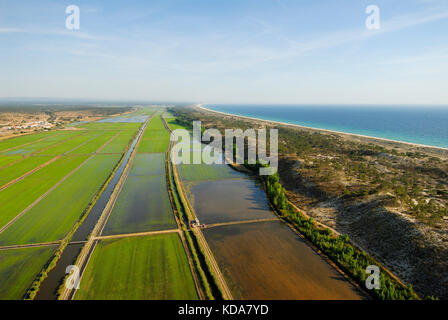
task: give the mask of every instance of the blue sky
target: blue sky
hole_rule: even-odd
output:
[[[287,0],[119,1],[79,0],[63,1],[9,1],[0,0],[0,97],[59,97],[63,98],[180,101],[211,103],[313,103],[336,104],[437,104],[448,105],[448,0]],[[72,4],[80,7],[80,31],[70,31],[65,28],[65,8]],[[376,4],[381,10],[381,30],[366,30],[366,6]]]

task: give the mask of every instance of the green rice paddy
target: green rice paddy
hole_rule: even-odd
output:
[[[170,139],[170,135],[164,126],[162,120],[159,116],[154,116],[150,121],[146,130],[139,145],[138,152],[143,153],[162,153],[167,151]]]
[[[0,141],[0,152],[8,149],[15,148],[27,144],[38,141],[38,140],[46,138],[57,133],[56,131],[52,131],[50,132],[45,132],[32,134],[24,135],[3,140]]]
[[[41,156],[37,157],[29,157],[17,162],[6,168],[0,169],[0,187],[7,183],[21,176],[30,171],[54,158],[53,156]]]
[[[0,191],[0,228],[7,224],[29,207],[27,211],[0,233],[0,246],[43,243],[61,240],[70,232],[88,208],[142,124],[118,122],[106,123],[93,122],[74,124],[71,130],[60,130],[27,135],[0,141],[0,187],[55,158],[51,163]],[[82,280],[81,288],[76,295],[75,299],[198,299],[187,257],[178,233],[124,238],[117,240],[101,240],[94,251]],[[168,192],[165,174],[165,156],[169,143],[170,135],[160,118],[163,108],[144,108],[126,117],[152,114],[156,112],[144,134],[132,164],[131,169],[104,231],[105,235],[173,229],[177,227]],[[0,299],[21,299],[35,278],[54,252],[55,246],[0,250]],[[75,168],[79,168],[65,180],[60,181]],[[102,150],[97,150],[108,142]]]
[[[2,169],[13,163],[14,163],[23,159],[23,156],[17,155],[13,155],[11,156],[0,156],[0,169]]]
[[[148,176],[129,176],[124,186],[116,203],[106,226],[103,232],[105,235],[129,233],[170,229],[174,229],[177,227],[171,205],[167,190],[166,179],[164,175],[150,175]]]
[[[55,189],[20,218],[0,235],[0,245],[23,244],[48,242],[62,239],[71,229],[104,183],[119,159],[120,155],[97,155],[91,159],[82,167]]]
[[[83,276],[80,287],[75,296],[76,300],[89,299],[102,299],[111,300],[115,299],[144,300],[173,299],[198,299],[195,287],[185,252],[178,234],[166,234],[157,236],[135,237],[112,240],[102,240],[95,249]]]
[[[64,157],[39,170],[28,176],[24,179],[1,191],[0,192],[0,227],[2,227],[21,212],[27,207],[41,196],[65,176],[87,159],[87,155],[80,157]]]
[[[0,251],[0,300],[17,300],[23,298],[27,290],[34,279],[39,273],[54,251],[54,247],[48,246],[50,247],[43,247],[20,249],[13,249]]]
[[[132,140],[137,132],[137,130],[133,131],[132,131],[126,130],[128,131],[123,131],[109,143],[106,147],[102,149],[100,153],[106,154],[107,153],[122,153]]]

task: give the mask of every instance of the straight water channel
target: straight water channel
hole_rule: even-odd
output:
[[[74,234],[72,238],[71,242],[75,242],[86,241],[96,224],[109,200],[129,161],[132,153],[138,141],[144,130],[148,121],[146,121],[144,125],[140,128],[139,133],[133,141],[118,169],[114,173],[112,178],[92,208],[88,216]],[[74,244],[69,244],[63,252],[55,268],[50,271],[47,278],[42,283],[39,291],[35,298],[37,300],[53,300],[57,299],[57,291],[66,275],[66,270],[67,266],[74,264],[84,244],[82,243],[76,243]]]

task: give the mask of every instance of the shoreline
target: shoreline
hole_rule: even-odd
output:
[[[271,120],[262,119],[258,118],[227,113],[206,108],[201,104],[197,104],[196,107],[203,110],[220,114],[228,116],[238,117],[247,119],[252,120],[278,124],[286,126],[290,126],[305,129],[310,129],[318,131],[322,131],[327,133],[336,134],[346,135],[359,138],[364,138],[382,141],[384,142],[393,143],[403,144],[409,146],[430,149],[434,149],[448,152],[448,148],[428,145],[402,141],[390,139],[351,133],[326,129],[310,127],[305,126],[296,124]]]

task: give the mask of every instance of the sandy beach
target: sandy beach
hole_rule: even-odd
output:
[[[254,121],[260,121],[269,124],[273,124],[302,129],[305,130],[310,130],[328,134],[336,134],[348,139],[368,143],[374,142],[383,145],[391,147],[398,148],[408,151],[418,151],[431,153],[431,154],[448,158],[448,148],[420,144],[401,141],[389,139],[363,135],[331,130],[311,127],[288,123],[245,116],[227,113],[206,108],[202,104],[198,104],[195,106],[201,110],[232,117],[237,117]]]

